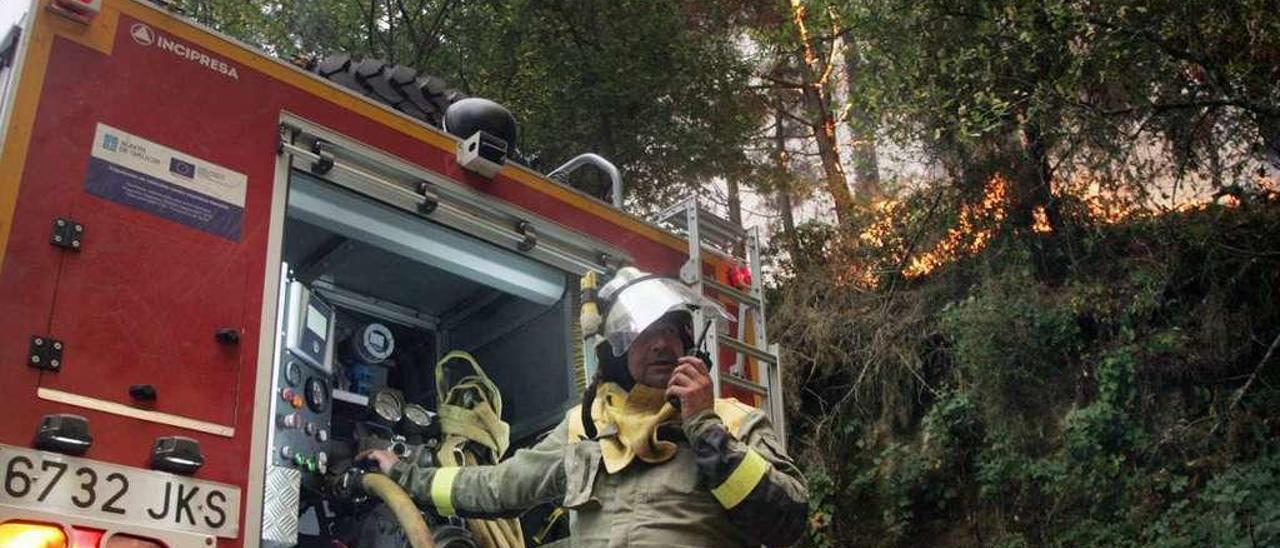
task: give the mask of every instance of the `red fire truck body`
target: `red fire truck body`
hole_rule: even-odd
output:
[[[282,292],[283,235],[295,199],[287,188],[292,177],[357,181],[330,185],[402,216],[440,225],[514,261],[534,261],[566,275],[563,292],[577,294],[577,277],[628,262],[648,271],[674,274],[688,258],[688,241],[509,161],[492,179],[464,168],[457,160],[457,138],[151,5],[135,1],[69,2],[39,1],[31,8],[8,75],[0,180],[0,402],[4,402],[0,428],[0,523],[56,524],[79,547],[128,534],[170,545],[258,545],[263,527],[273,426]],[[33,441],[48,416],[73,415],[85,418],[93,442],[81,453],[37,450]],[[155,471],[157,455],[176,438],[194,439],[204,463],[193,472]],[[577,316],[572,299],[548,306]],[[59,424],[49,422],[47,434],[56,448]],[[50,4],[89,4],[86,12]],[[556,413],[572,402],[558,395]],[[378,177],[396,184],[369,184]]]

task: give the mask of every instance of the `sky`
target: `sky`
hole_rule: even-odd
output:
[[[0,35],[3,35],[14,24],[18,21],[22,14],[26,12],[30,3],[26,0],[0,0]]]

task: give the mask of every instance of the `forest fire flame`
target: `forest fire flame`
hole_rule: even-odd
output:
[[[933,271],[942,265],[964,256],[971,256],[984,249],[1007,214],[1008,183],[1001,175],[995,175],[986,185],[982,201],[977,204],[967,204],[962,207],[956,226],[950,229],[942,240],[931,249],[911,258],[910,262],[903,271],[903,275],[909,279],[920,277]]]
[[[907,200],[895,198],[881,198],[869,204],[870,224],[860,231],[851,243],[854,249],[862,249],[838,275],[840,283],[869,291],[878,288],[883,274],[896,272],[908,279],[920,278],[951,262],[980,253],[988,246],[1008,216],[1011,205],[1009,181],[998,173],[986,183],[981,202],[961,205],[956,222],[936,244],[919,252],[912,250],[909,204]],[[1228,207],[1238,207],[1242,200],[1231,194],[1188,193],[1173,205],[1162,208],[1143,204],[1142,198],[1121,188],[1113,188],[1093,178],[1080,176],[1057,182],[1054,194],[1065,202],[1077,204],[1090,222],[1109,225],[1125,222],[1138,216],[1199,210],[1215,204]],[[1055,229],[1044,206],[1033,209],[1031,230],[1038,234],[1049,234]],[[1262,178],[1254,182],[1256,194],[1280,201],[1280,181]],[[871,254],[879,258],[868,259],[866,250],[875,250]]]
[[[866,290],[873,290],[879,286],[879,274],[898,271],[909,280],[923,276],[956,259],[978,253],[986,247],[1007,215],[1008,181],[998,174],[986,183],[981,203],[962,205],[955,228],[951,228],[941,240],[924,252],[913,254],[906,258],[904,267],[902,257],[911,252],[905,234],[904,220],[909,218],[907,201],[893,198],[885,198],[874,201],[870,205],[873,222],[857,234],[855,246],[867,249],[890,250],[889,255],[898,257],[893,265],[871,264],[877,261],[854,260],[847,262],[850,266],[839,274],[840,282]]]
[[[1033,221],[1032,230],[1037,233],[1044,234],[1054,231],[1049,221],[1047,213],[1044,206],[1037,206],[1033,212]]]

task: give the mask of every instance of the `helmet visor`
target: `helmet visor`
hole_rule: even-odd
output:
[[[647,328],[667,313],[674,311],[692,311],[701,309],[708,314],[718,314],[725,319],[731,319],[722,306],[700,294],[677,280],[669,278],[652,277],[642,279],[620,289],[605,321],[605,336],[611,347],[615,356],[623,355],[638,336]]]

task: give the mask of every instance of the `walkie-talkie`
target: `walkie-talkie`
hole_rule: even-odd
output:
[[[694,347],[687,350],[685,355],[689,355],[699,358],[707,367],[709,373],[714,365],[710,355],[705,348],[706,337],[712,322],[709,320],[704,323],[703,329]],[[675,396],[670,396],[667,401],[677,410],[681,410],[682,406],[680,399]]]

